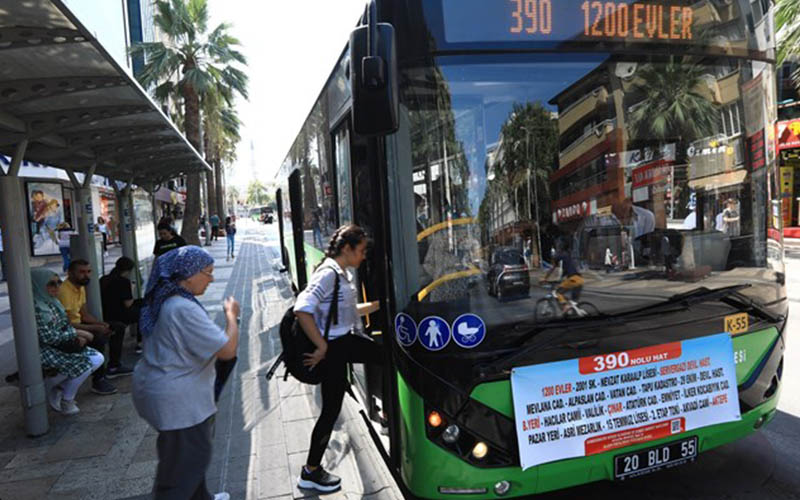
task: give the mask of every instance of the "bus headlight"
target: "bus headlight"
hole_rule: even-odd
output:
[[[472,450],[472,456],[479,460],[482,459],[487,455],[488,451],[488,447],[483,441],[476,443]]]
[[[451,444],[455,443],[458,439],[460,434],[460,430],[458,426],[454,424],[450,424],[445,430],[442,435],[442,438],[446,443]]]

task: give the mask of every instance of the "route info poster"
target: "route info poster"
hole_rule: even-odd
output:
[[[591,455],[662,438],[710,425],[740,420],[732,340],[729,334],[723,333],[690,340],[557,362],[513,368],[511,376],[512,390],[519,451],[522,469],[562,459]]]

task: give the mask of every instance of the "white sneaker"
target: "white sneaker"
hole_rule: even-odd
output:
[[[80,410],[74,400],[70,400],[62,399],[61,404],[61,412],[65,415],[73,415],[79,413]]]
[[[226,492],[223,492],[215,494],[214,499],[215,500],[230,500],[230,494]]]
[[[54,410],[58,412],[62,412],[62,390],[57,387],[52,387],[48,392],[48,401],[50,405]]]

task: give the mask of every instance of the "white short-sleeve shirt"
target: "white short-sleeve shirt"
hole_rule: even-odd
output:
[[[357,302],[357,292],[355,284],[355,277],[352,272],[343,270],[334,259],[327,258],[319,268],[313,273],[307,286],[298,296],[294,307],[295,311],[311,313],[320,332],[324,336],[325,324],[330,310],[335,282],[335,273],[339,274],[339,285],[338,324],[331,323],[329,334],[329,340],[345,335],[360,327],[356,306]]]

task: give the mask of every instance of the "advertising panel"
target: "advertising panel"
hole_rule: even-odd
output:
[[[28,182],[26,191],[31,240],[32,256],[56,255],[60,254],[57,231],[59,224],[65,221],[62,184],[58,183],[38,182]]]
[[[728,332],[706,337],[625,351],[537,365],[513,368],[511,376],[513,400],[521,465],[523,469],[558,460],[591,455],[671,436],[714,424],[740,420],[740,416],[732,340]]]
[[[791,120],[778,122],[776,126],[777,130],[777,147],[778,151],[786,150],[787,149],[800,148],[800,119]]]

